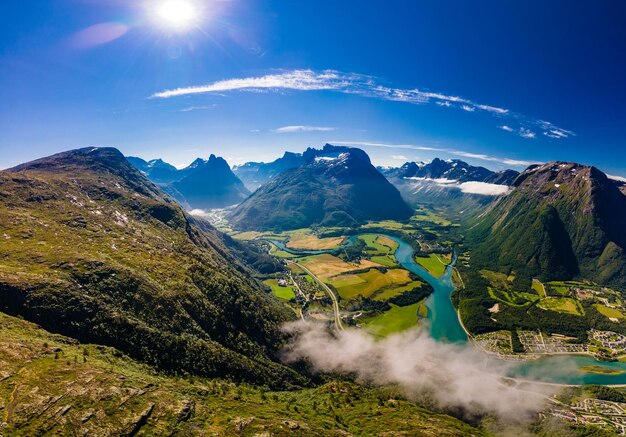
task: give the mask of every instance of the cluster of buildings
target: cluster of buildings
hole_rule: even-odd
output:
[[[589,339],[609,351],[611,355],[622,355],[626,353],[626,336],[612,331],[607,331],[591,330],[589,333]]]
[[[560,405],[549,410],[548,414],[552,416],[557,417],[573,424],[582,425],[591,425],[616,432],[620,435],[626,435],[626,404],[590,398],[586,399],[568,406],[564,405]]]
[[[544,354],[556,354],[589,353],[588,344],[569,343],[573,338],[555,334],[553,335],[546,335],[538,331],[519,331],[518,336],[527,353]]]

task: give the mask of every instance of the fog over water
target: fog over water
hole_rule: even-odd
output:
[[[291,343],[283,350],[283,358],[287,363],[306,359],[316,371],[354,374],[359,382],[380,385],[399,385],[409,399],[416,399],[424,395],[430,395],[441,408],[461,408],[472,414],[491,413],[509,421],[525,421],[547,406],[546,396],[552,395],[556,388],[538,384],[525,384],[523,390],[509,386],[503,378],[514,363],[490,359],[486,355],[469,344],[453,344],[437,341],[430,337],[426,329],[414,329],[379,339],[362,330],[352,329],[339,332],[330,332],[323,324],[299,321],[286,325],[285,330],[293,335]],[[489,359],[489,370],[485,370]]]

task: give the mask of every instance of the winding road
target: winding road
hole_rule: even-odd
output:
[[[306,267],[296,262],[292,261],[286,261],[289,263],[297,265],[299,267],[309,275],[318,283],[320,284],[331,299],[333,303],[334,318],[335,324],[336,329],[342,331],[344,330],[341,320],[339,308],[338,300],[333,291],[322,281],[316,276]]]

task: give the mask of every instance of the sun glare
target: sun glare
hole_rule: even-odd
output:
[[[199,12],[192,2],[184,0],[166,0],[157,7],[157,15],[160,22],[170,28],[182,30],[190,27],[198,20]]]

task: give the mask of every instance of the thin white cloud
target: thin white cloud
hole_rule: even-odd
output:
[[[463,193],[483,195],[492,196],[496,196],[508,194],[510,188],[504,185],[500,185],[482,182],[476,182],[473,181],[460,184],[459,188]]]
[[[543,120],[539,120],[535,122],[537,126],[544,131],[543,134],[548,137],[558,139],[567,138],[571,136],[575,136],[574,132],[560,128],[549,122]]]
[[[293,133],[312,132],[319,131],[324,132],[337,130],[337,128],[335,127],[308,126],[305,125],[294,125],[290,126],[286,126],[271,130],[272,132],[277,133]]]
[[[392,159],[400,161],[405,161],[405,162],[409,160],[406,156],[402,155],[391,155]]]
[[[178,110],[178,112],[189,112],[199,110],[203,110],[212,109],[216,107],[218,105],[214,104],[213,105],[193,106],[188,107],[184,108]]]
[[[523,138],[529,139],[533,139],[536,138],[536,133],[526,128],[521,127],[519,131],[519,136]]]
[[[436,179],[420,177],[408,177],[404,179],[427,183],[432,183],[452,189],[458,189],[467,194],[473,194],[489,196],[497,196],[509,194],[510,188],[504,185],[500,185],[482,182],[474,182],[474,181],[459,183],[459,181],[445,178],[436,178]]]
[[[463,97],[418,89],[408,89],[396,88],[380,84],[377,78],[366,75],[354,73],[345,73],[334,70],[314,71],[308,70],[295,70],[255,77],[227,79],[203,85],[177,88],[154,93],[151,98],[166,98],[211,93],[221,93],[233,91],[260,92],[278,92],[286,90],[305,91],[331,91],[390,101],[418,104],[434,103],[443,107],[456,108],[471,112],[482,111],[497,117],[508,117],[522,125],[532,125],[543,131],[545,136],[552,138],[567,138],[575,133],[561,128],[542,120],[533,120],[504,108],[475,102]]]
[[[536,161],[516,160],[518,159],[496,157],[488,155],[459,150],[408,144],[393,144],[373,142],[351,141],[340,141],[334,140],[329,143],[340,145],[368,147],[375,147],[397,149],[419,150],[441,152],[456,156],[464,157],[493,162],[497,162],[513,166],[522,167],[526,167],[532,164],[540,163]]]
[[[500,129],[508,132],[512,132],[515,130],[511,127],[506,125],[502,125],[497,127]]]

